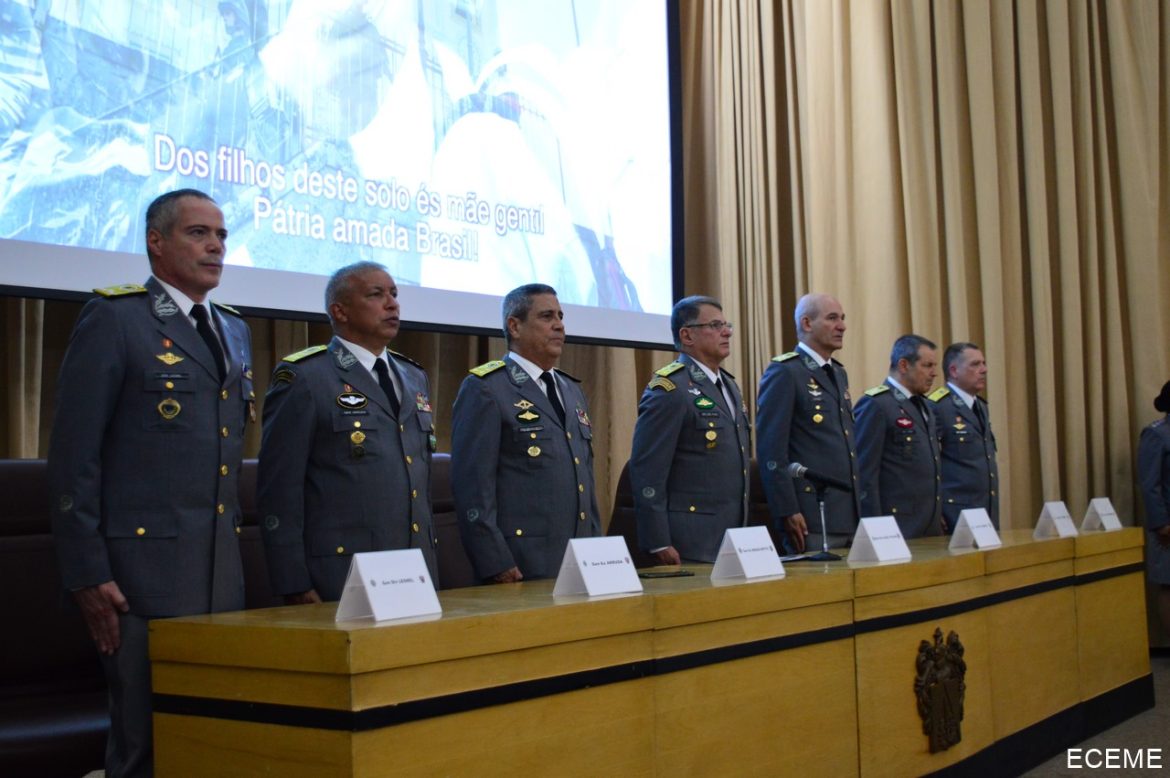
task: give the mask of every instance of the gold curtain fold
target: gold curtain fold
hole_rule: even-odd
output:
[[[731,361],[750,404],[767,360],[794,344],[793,304],[804,291],[831,291],[843,300],[850,328],[842,354],[856,393],[883,379],[892,340],[914,330],[940,343],[969,339],[982,344],[992,366],[988,394],[998,435],[1006,527],[1031,526],[1043,500],[1061,498],[1078,514],[1091,496],[1110,495],[1123,518],[1138,511],[1132,464],[1138,431],[1154,417],[1150,401],[1170,372],[1170,170],[1170,8],[1158,0],[1075,2],[1064,0],[680,0],[686,292],[718,294],[737,329]],[[7,372],[4,456],[44,455],[56,373],[78,305],[5,299],[2,337]],[[671,358],[665,353],[575,345],[567,348],[562,367],[582,378],[592,404],[599,494],[611,498],[629,450],[639,391],[653,369]],[[449,446],[450,406],[467,368],[503,352],[501,339],[408,331],[394,345],[429,369],[442,449]],[[279,356],[329,337],[323,323],[252,320],[258,393]],[[248,453],[257,452],[260,431],[252,429]]]

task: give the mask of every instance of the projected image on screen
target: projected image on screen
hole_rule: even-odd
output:
[[[665,316],[671,305],[671,188],[667,29],[663,0],[406,0],[381,2],[357,0],[108,0],[59,3],[0,0],[0,238],[142,256],[144,206],[162,191],[187,186],[207,191],[222,205],[230,233],[227,262],[235,266],[320,277],[361,258],[386,264],[400,285],[495,296],[531,280],[553,284],[564,303]],[[264,299],[238,302],[283,310],[289,303]],[[0,263],[20,261],[11,249],[1,247]]]

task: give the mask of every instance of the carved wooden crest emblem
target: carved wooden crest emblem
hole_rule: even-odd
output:
[[[936,753],[948,749],[961,741],[961,723],[963,716],[966,664],[963,658],[964,648],[956,632],[950,631],[944,642],[942,628],[936,628],[933,635],[933,644],[927,640],[920,641],[916,663],[917,673],[914,686],[919,714],[922,720],[923,732],[929,739],[930,753]]]

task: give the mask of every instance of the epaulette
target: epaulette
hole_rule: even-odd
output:
[[[937,403],[950,394],[950,389],[943,385],[927,396],[933,402]]]
[[[582,380],[566,372],[559,368],[555,368],[556,372],[560,375],[573,381],[580,384]]]
[[[125,284],[102,288],[96,288],[92,291],[101,296],[107,298],[113,298],[146,293],[147,289],[143,286],[138,284]]]
[[[777,362],[785,362],[798,356],[798,353],[795,351],[791,351],[772,358],[772,361]]]
[[[1166,416],[1156,420],[1152,422],[1149,426],[1151,429],[1155,429],[1161,426],[1166,420]]]
[[[233,307],[223,303],[217,302],[212,302],[216,307],[228,312],[238,317],[243,318],[243,314]]]
[[[651,380],[647,386],[647,390],[651,390],[656,388],[660,388],[668,392],[676,389],[676,385],[668,378],[664,376],[658,375]]]
[[[284,357],[282,361],[292,363],[296,363],[314,355],[325,352],[328,346],[322,345],[318,345],[307,348]]]
[[[662,377],[666,377],[684,368],[685,364],[679,361],[674,361],[667,365],[656,370],[655,375]]]
[[[391,349],[387,349],[389,353],[400,359],[421,369],[425,370],[422,365],[417,362],[409,357]]]
[[[482,378],[495,371],[503,367],[506,363],[502,360],[493,360],[472,368],[468,372]]]
[[[869,389],[864,392],[868,396],[875,396],[885,392],[889,391],[890,387],[886,384],[880,384]]]

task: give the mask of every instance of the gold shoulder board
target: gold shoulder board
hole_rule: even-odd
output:
[[[482,378],[491,373],[503,367],[506,363],[502,360],[493,360],[470,369],[470,373]]]
[[[679,361],[675,361],[655,371],[656,376],[666,377],[684,368],[685,364]]]
[[[949,388],[943,386],[928,395],[928,397],[931,401],[936,403],[938,402],[950,394]]]
[[[243,314],[233,307],[223,303],[217,302],[212,303],[217,307],[234,315],[238,317],[243,318]]]
[[[326,351],[327,346],[323,345],[318,345],[307,348],[284,357],[282,361],[292,363],[296,363],[316,354]]]
[[[773,357],[772,361],[777,362],[785,362],[789,360],[798,356],[797,351],[790,351],[775,357]]]
[[[147,291],[144,286],[136,284],[125,284],[102,288],[95,288],[93,291],[100,296],[108,298],[112,298],[145,293]]]
[[[889,386],[885,384],[882,384],[866,390],[865,394],[869,396],[875,396],[885,392],[889,391]]]
[[[388,349],[389,353],[402,360],[419,368],[420,369],[424,369],[422,365],[416,361],[405,355],[391,349]]]

